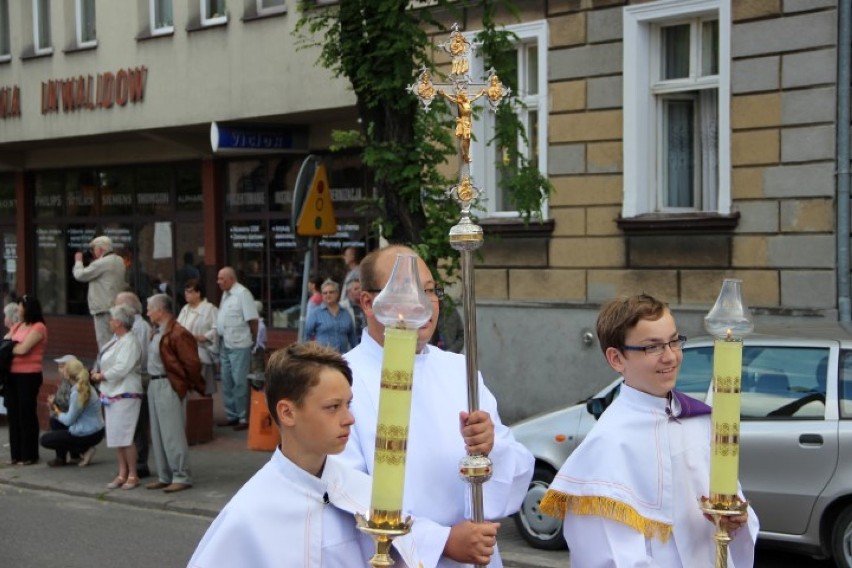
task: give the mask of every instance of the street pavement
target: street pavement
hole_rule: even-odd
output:
[[[115,477],[116,467],[115,451],[100,443],[92,464],[83,468],[72,465],[56,468],[47,467],[46,461],[53,458],[53,452],[41,447],[41,462],[31,466],[5,466],[10,457],[8,442],[8,428],[4,421],[0,429],[0,471],[0,484],[40,491],[72,495],[137,507],[169,511],[205,517],[212,520],[243,484],[269,460],[270,453],[247,450],[245,432],[235,432],[230,428],[214,427],[214,441],[190,447],[190,463],[194,485],[192,489],[167,495],[160,490],[145,490],[144,485],[156,477],[145,478],[135,490],[108,490],[105,485]],[[567,553],[535,550],[527,545],[516,532],[511,519],[503,519],[500,534],[500,547],[506,568],[552,568],[569,566]],[[218,394],[214,397],[214,421],[224,420],[221,398]],[[152,455],[149,460],[150,468],[155,469]]]

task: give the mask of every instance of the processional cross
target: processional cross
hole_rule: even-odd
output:
[[[493,68],[489,70],[487,83],[474,83],[469,76],[470,57],[477,47],[458,31],[458,25],[453,25],[449,41],[438,45],[452,57],[451,72],[448,76],[449,83],[434,83],[428,70],[423,67],[417,81],[407,88],[419,99],[427,111],[435,97],[442,97],[457,108],[455,136],[458,142],[460,161],[458,184],[450,188],[446,193],[460,204],[462,216],[458,224],[452,227],[449,234],[449,240],[452,247],[460,252],[462,273],[468,407],[470,414],[479,409],[474,273],[472,253],[483,244],[483,230],[470,219],[470,207],[481,192],[473,184],[470,174],[470,150],[473,115],[473,102],[485,96],[492,111],[496,110],[503,98],[509,95],[510,89],[503,85]],[[460,475],[471,485],[472,521],[484,522],[483,491],[482,485],[492,476],[492,462],[486,455],[477,454],[464,457],[459,466]]]
[[[460,158],[459,184],[449,189],[449,194],[461,204],[465,217],[469,212],[470,206],[480,193],[479,189],[474,186],[470,178],[470,148],[472,133],[473,103],[481,97],[486,97],[492,111],[496,111],[503,98],[509,95],[511,90],[503,85],[493,68],[489,70],[487,83],[473,82],[470,77],[470,57],[476,49],[476,45],[471,43],[458,29],[458,25],[454,23],[450,36],[450,40],[438,46],[452,57],[451,72],[448,76],[449,83],[433,83],[430,72],[426,68],[422,69],[417,82],[409,86],[408,90],[418,97],[427,111],[435,97],[440,96],[455,106],[457,112],[455,133],[458,143]]]

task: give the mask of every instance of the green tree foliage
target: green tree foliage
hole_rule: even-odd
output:
[[[458,255],[449,247],[448,230],[459,220],[459,208],[444,192],[456,182],[441,175],[437,167],[456,153],[450,113],[443,112],[441,104],[434,105],[431,112],[425,112],[415,97],[406,91],[422,67],[435,68],[429,58],[431,42],[426,29],[447,29],[434,19],[432,8],[410,9],[410,0],[343,0],[332,6],[317,6],[313,0],[302,3],[302,14],[297,28],[305,45],[317,45],[321,48],[320,63],[351,82],[361,123],[361,132],[338,132],[334,138],[338,147],[357,145],[363,148],[363,162],[370,170],[377,193],[377,205],[383,216],[376,221],[385,237],[392,241],[409,243],[432,265],[441,265],[450,277],[456,272]],[[550,185],[518,151],[520,140],[525,140],[523,128],[512,110],[513,101],[507,101],[499,109],[495,140],[508,154],[503,175],[511,200],[526,220],[541,209],[542,202],[550,190]],[[494,24],[496,5],[488,0],[482,4],[484,28],[480,38],[485,59],[503,77],[516,73],[512,37]],[[435,8],[449,14],[455,8],[444,0],[438,0]]]

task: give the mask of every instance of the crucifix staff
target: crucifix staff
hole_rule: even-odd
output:
[[[488,80],[484,83],[473,83],[469,77],[470,58],[476,47],[453,25],[449,41],[438,45],[452,57],[451,73],[448,77],[450,83],[434,83],[428,70],[422,69],[417,81],[408,87],[409,91],[416,96],[427,111],[434,99],[439,96],[456,107],[456,121],[455,134],[458,144],[460,162],[458,183],[448,190],[447,194],[461,205],[461,220],[450,229],[449,238],[451,246],[460,252],[462,275],[468,409],[471,413],[479,409],[478,374],[473,252],[483,244],[483,230],[470,219],[470,208],[481,192],[473,183],[470,173],[470,148],[472,133],[474,102],[484,97],[488,102],[492,111],[496,110],[502,100],[511,90],[503,85],[493,68],[488,73]],[[468,454],[459,465],[460,476],[471,485],[471,503],[474,522],[484,522],[483,493],[483,484],[491,478],[492,463],[488,456],[480,454]]]

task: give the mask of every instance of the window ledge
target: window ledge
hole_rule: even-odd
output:
[[[225,20],[212,23],[193,22],[187,25],[186,30],[189,33],[207,30],[220,28],[227,27],[229,20]]]
[[[75,45],[67,47],[63,51],[64,54],[69,54],[81,52],[88,51],[96,50],[98,46],[96,42],[94,44],[83,46],[79,46]]]
[[[138,41],[145,41],[163,38],[172,37],[174,36],[174,28],[168,31],[162,31],[152,32],[146,29],[146,30],[138,34],[135,38]]]
[[[736,212],[726,215],[704,212],[699,213],[674,213],[666,214],[660,213],[646,214],[628,218],[619,217],[616,224],[624,233],[631,234],[699,233],[709,233],[732,232],[738,225],[740,213]]]
[[[279,10],[279,11],[260,13],[247,14],[241,18],[242,22],[251,22],[284,16],[288,15],[286,10]]]
[[[51,57],[53,54],[53,49],[46,50],[40,53],[36,52],[31,46],[23,51],[20,57],[23,61],[41,58],[47,57]]]
[[[498,235],[504,238],[543,238],[550,237],[553,232],[555,224],[553,220],[547,220],[541,221],[537,219],[532,219],[528,223],[518,218],[489,218],[478,220],[478,224],[482,227],[486,237],[489,235]]]

